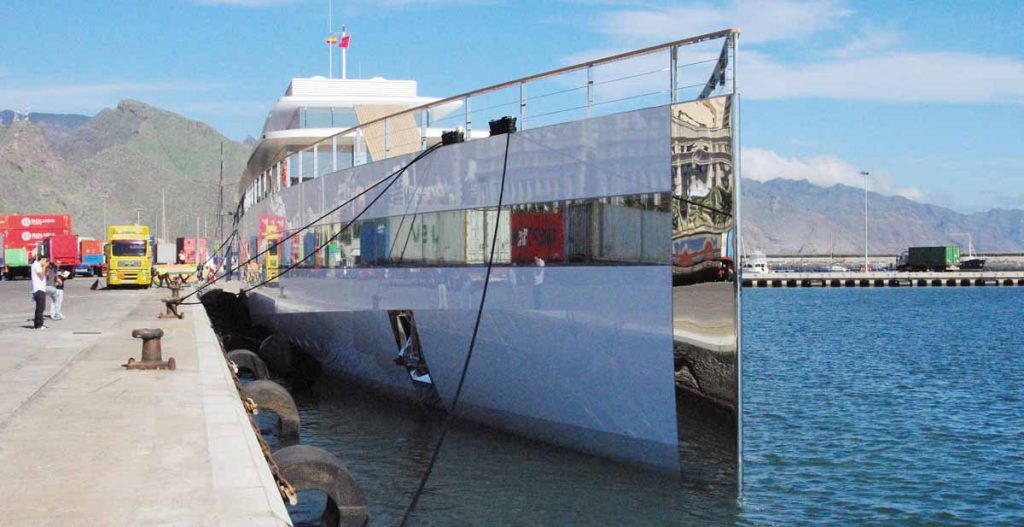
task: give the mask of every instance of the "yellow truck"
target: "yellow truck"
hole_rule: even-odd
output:
[[[114,287],[126,285],[149,287],[151,283],[152,250],[150,240],[150,231],[148,226],[138,225],[109,225],[107,231],[107,243],[105,249],[108,266],[107,287]]]

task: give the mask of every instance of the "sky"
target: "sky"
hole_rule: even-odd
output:
[[[742,99],[743,176],[763,181],[777,177],[862,186],[861,171],[870,171],[869,189],[971,212],[994,208],[1024,208],[1024,2],[1017,0],[891,2],[826,0],[699,1],[509,0],[334,0],[334,30],[345,24],[352,36],[349,58],[349,76],[417,79],[422,95],[446,96],[569,64],[579,60],[730,27],[741,29],[738,84]],[[131,97],[211,124],[233,139],[259,135],[265,114],[293,77],[327,74],[328,0],[35,0],[0,0],[0,109],[91,114]]]

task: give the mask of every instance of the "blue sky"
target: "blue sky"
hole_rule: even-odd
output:
[[[732,1],[472,0],[335,0],[335,27],[345,22],[353,36],[349,65],[351,75],[418,79],[421,94],[444,96],[567,64],[575,57],[631,48],[733,26],[742,29],[739,81],[743,97],[744,176],[758,179],[789,177],[826,185],[839,182],[860,186],[859,170],[872,171],[871,189],[970,211],[996,207],[1024,207],[1024,1],[946,2]],[[208,122],[235,139],[258,135],[264,114],[292,77],[326,74],[327,0],[240,0],[32,1],[0,0],[0,108],[93,114],[123,98],[134,98]]]

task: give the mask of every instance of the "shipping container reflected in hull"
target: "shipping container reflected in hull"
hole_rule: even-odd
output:
[[[715,277],[719,287],[673,291],[674,278],[685,265],[730,262],[735,252],[733,147],[714,152],[713,159],[730,170],[680,190],[677,145],[694,143],[713,126],[718,141],[731,142],[732,95],[709,96],[725,83],[719,65],[698,101],[634,108],[443,146],[416,159],[422,149],[436,142],[424,115],[396,114],[388,124],[375,121],[312,146],[283,151],[273,164],[263,163],[259,146],[244,179],[237,252],[244,259],[266,250],[280,273],[270,285],[265,255],[245,271],[252,320],[284,335],[318,359],[326,371],[426,407],[440,407],[489,426],[585,452],[663,469],[680,470],[680,435],[677,390],[680,341],[696,347],[707,345],[702,333],[719,311],[735,311],[738,289],[728,267]],[[735,411],[738,320],[732,315],[729,328],[717,328],[714,350],[733,365],[722,385],[702,395]],[[685,200],[726,212],[700,224],[701,243],[695,251],[675,255],[677,219],[701,222],[697,214],[680,212],[678,203]],[[264,231],[268,217],[284,223],[281,245],[269,243]],[[413,130],[405,142],[381,136],[385,129]],[[295,180],[296,172],[329,164],[338,168]],[[682,115],[691,118],[689,133],[673,125]],[[454,398],[465,366],[467,375],[456,407]],[[689,283],[705,286],[703,275],[694,275]],[[394,176],[394,187],[373,186]],[[352,205],[332,210],[349,199]]]

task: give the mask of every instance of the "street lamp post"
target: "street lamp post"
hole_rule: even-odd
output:
[[[861,171],[860,174],[864,179],[863,188],[864,186],[864,271],[869,272],[868,247],[868,205],[867,198],[868,200],[867,188],[867,177],[871,173],[867,171]]]

